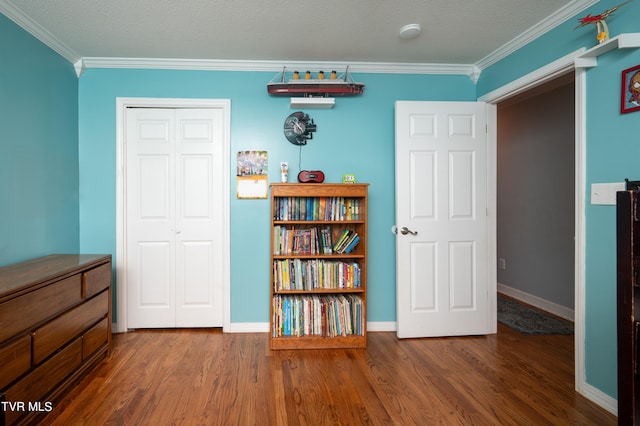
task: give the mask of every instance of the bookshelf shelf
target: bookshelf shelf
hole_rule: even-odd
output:
[[[274,290],[274,294],[326,294],[349,293],[364,293],[364,289],[360,288],[338,288],[334,289],[324,289],[302,290]]]
[[[358,336],[352,336],[333,338],[306,336],[302,337],[283,337],[276,339],[272,339],[271,344],[271,349],[276,350],[303,349],[330,349],[353,348],[366,348],[366,340],[363,341],[362,337]]]
[[[294,221],[293,220],[289,221],[282,221],[274,220],[274,225],[294,225],[299,224],[306,225],[310,224],[315,226],[335,224],[336,221],[321,221],[317,220],[307,221],[298,220]],[[361,220],[357,221],[351,220],[349,221],[337,221],[339,223],[346,225],[351,225],[362,224],[365,222]]]
[[[271,184],[271,207],[270,336],[270,346],[272,350],[283,349],[366,348],[366,332],[368,184],[293,184]]]
[[[335,259],[339,256],[332,254],[303,254],[277,255],[273,254],[273,259],[329,259]],[[341,259],[354,259],[363,258],[364,256],[363,254],[353,253],[347,254],[342,254],[338,257]]]

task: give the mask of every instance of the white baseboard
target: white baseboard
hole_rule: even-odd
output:
[[[232,323],[228,329],[224,329],[224,332],[233,333],[261,333],[263,332],[268,333],[270,329],[269,323],[267,322],[259,323]],[[396,322],[367,322],[367,332],[383,331],[396,332]]]
[[[498,292],[540,309],[567,320],[574,322],[575,314],[574,310],[557,304],[514,288],[498,283],[497,288]]]
[[[577,391],[588,399],[617,417],[618,411],[618,404],[616,399],[608,395],[596,388],[592,386],[587,383],[584,383],[581,389]]]
[[[253,323],[249,322],[247,323],[231,323],[227,329],[222,329],[226,333],[268,333],[270,329],[269,322],[261,322]],[[383,331],[396,332],[396,322],[367,322],[367,331],[372,332],[379,332]],[[112,323],[112,333],[125,332],[128,330],[119,330],[117,323]]]
[[[367,322],[367,332],[393,332],[397,331],[396,322]]]
[[[224,332],[235,333],[269,333],[270,327],[268,322],[260,322],[258,323],[231,323],[229,328],[223,330]]]

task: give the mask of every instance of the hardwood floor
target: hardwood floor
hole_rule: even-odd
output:
[[[269,351],[267,334],[224,334],[219,330],[170,330],[138,331],[115,335],[113,354],[79,384],[44,420],[43,424],[68,425],[355,425],[363,424],[426,425],[440,424],[469,425],[615,425],[616,418],[574,392],[573,336],[526,336],[499,324],[496,336],[397,340],[394,333],[382,332],[368,333],[368,349],[337,350]]]

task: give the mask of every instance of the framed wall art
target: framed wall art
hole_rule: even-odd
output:
[[[621,100],[621,113],[627,113],[640,110],[640,64],[631,68],[626,69],[622,71]]]

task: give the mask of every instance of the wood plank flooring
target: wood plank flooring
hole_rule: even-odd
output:
[[[144,330],[115,335],[113,354],[72,390],[44,420],[43,424],[60,425],[451,425],[615,425],[616,418],[574,392],[573,336],[526,336],[500,324],[496,336],[397,340],[395,333],[373,332],[368,334],[368,349],[342,350],[269,351],[267,334],[224,334],[219,330]]]

